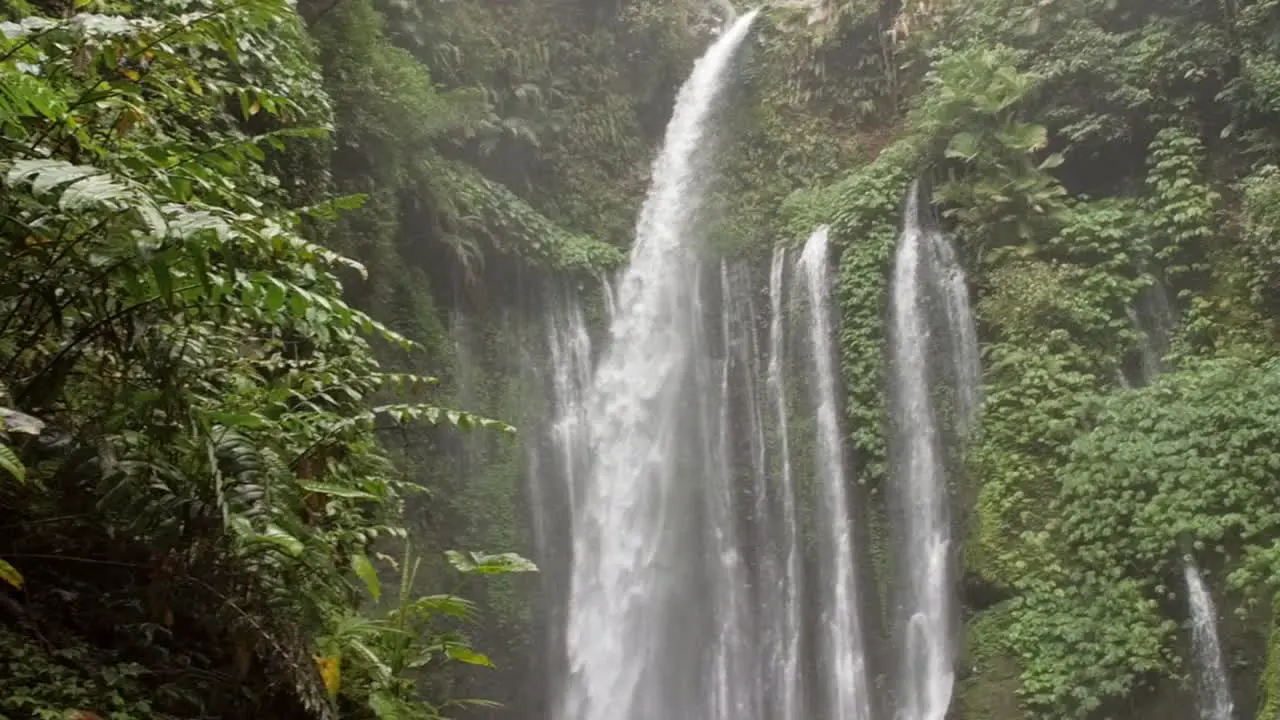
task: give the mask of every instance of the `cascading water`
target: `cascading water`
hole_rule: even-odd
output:
[[[869,720],[871,713],[862,630],[860,626],[853,549],[853,536],[839,423],[837,379],[832,342],[834,329],[828,300],[831,290],[828,268],[829,231],[824,225],[814,232],[804,246],[797,268],[802,279],[808,300],[810,348],[814,361],[814,398],[817,426],[816,456],[821,494],[820,506],[823,534],[821,566],[824,572],[821,611],[822,660],[827,681],[828,716],[842,720]]]
[[[1202,720],[1230,720],[1233,709],[1229,677],[1223,659],[1219,636],[1217,612],[1202,573],[1190,554],[1183,556],[1183,574],[1187,592],[1192,634],[1192,656]],[[1141,364],[1137,379],[1138,386],[1146,386],[1164,369],[1166,353],[1178,320],[1166,286],[1157,280],[1140,294],[1136,306],[1127,308],[1128,318],[1142,339],[1140,349]],[[1133,384],[1121,373],[1122,386],[1129,387]]]
[[[1197,674],[1200,699],[1200,715],[1203,720],[1231,720],[1233,707],[1228,678],[1217,633],[1217,612],[1210,594],[1197,565],[1191,557],[1186,556],[1183,563],[1184,575],[1192,618],[1192,636],[1193,658]]]
[[[919,203],[920,188],[914,183],[907,196],[892,277],[890,344],[894,424],[895,486],[903,518],[905,590],[901,599],[902,621],[900,684],[897,705],[903,720],[942,720],[950,703],[954,680],[954,603],[952,583],[949,493],[943,440],[932,395],[934,376],[929,362],[933,320],[930,316],[931,299],[942,302],[946,349],[950,354],[958,430],[967,429],[978,401],[980,371],[976,338],[963,275],[948,238],[923,217]]]
[[[762,591],[767,594],[762,604],[762,616],[768,624],[765,632],[766,650],[762,679],[771,702],[768,716],[777,720],[799,720],[804,714],[800,642],[802,627],[800,546],[789,438],[788,412],[784,368],[786,342],[783,319],[784,282],[787,256],[786,249],[779,247],[774,251],[769,280],[770,320],[766,388],[778,450],[776,494],[778,499],[770,505],[776,509],[766,527],[775,549],[762,562]]]
[[[579,298],[568,287],[553,287],[548,289],[544,314],[549,403],[540,416],[555,418],[544,426],[540,437],[526,443],[527,459],[526,477],[531,505],[531,528],[536,560],[541,570],[545,652],[536,664],[541,670],[544,699],[555,702],[565,675],[563,655],[568,581],[572,516],[586,470],[587,426],[585,395],[591,376],[593,346]]]
[[[933,291],[941,296],[947,329],[948,351],[952,359],[953,382],[955,397],[954,413],[957,430],[961,436],[965,436],[976,414],[980,399],[981,367],[975,317],[971,308],[966,280],[952,244],[941,234],[935,233],[929,245],[931,269],[930,279]]]
[[[714,633],[711,644],[710,717],[721,720],[752,717],[749,620],[748,616],[747,581],[735,520],[733,489],[730,400],[734,356],[731,311],[726,306],[721,313],[720,331],[722,340],[719,364],[708,361],[709,353],[699,353],[695,360],[697,385],[702,388],[703,466],[701,475],[704,480],[707,524],[710,537],[708,564]],[[722,297],[729,294],[731,286],[727,265],[721,262],[718,280]],[[695,332],[696,337],[706,337],[706,332]]]
[[[567,506],[571,514],[576,504],[585,470],[583,463],[587,424],[585,394],[591,375],[592,359],[592,342],[588,332],[580,303],[563,293],[558,298],[548,324],[548,343],[552,372],[552,390],[555,404],[551,409],[555,421],[551,428],[552,440]],[[546,537],[549,531],[535,520],[535,543],[540,544],[539,536]]]
[[[700,422],[698,402],[689,407],[688,381],[698,374],[691,359],[699,344],[693,319],[702,314],[701,298],[694,292],[696,276],[694,225],[704,190],[706,149],[713,138],[710,119],[729,78],[732,61],[756,15],[755,11],[736,20],[699,59],[681,90],[653,174],[652,186],[641,211],[630,261],[617,289],[608,345],[593,376],[586,403],[589,467],[575,502],[566,641],[568,672],[560,716],[566,720],[692,720],[710,713],[703,652],[726,634],[720,623],[732,622],[706,609],[698,579],[705,573],[713,590],[731,581],[704,567],[691,549],[702,546],[692,478],[701,470],[710,429]],[[732,707],[735,701],[723,698],[716,703]]]

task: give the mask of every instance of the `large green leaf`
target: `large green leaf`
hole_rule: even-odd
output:
[[[945,151],[947,157],[962,159],[968,161],[975,159],[981,151],[981,145],[979,136],[971,132],[960,132],[952,136]]]
[[[22,589],[24,585],[24,579],[20,572],[5,560],[0,559],[0,579],[17,589]]]
[[[381,590],[380,581],[376,570],[369,558],[363,552],[353,552],[351,558],[351,567],[357,575],[365,583],[366,587],[375,600],[379,600],[381,596]]]
[[[445,552],[447,559],[454,568],[463,573],[485,575],[530,572],[535,572],[539,569],[533,562],[515,553],[487,554],[472,552],[463,552],[455,550],[450,550]]]
[[[470,647],[466,645],[455,643],[448,643],[445,647],[445,653],[451,659],[468,664],[492,668],[494,665],[490,659],[485,655],[476,651]]]

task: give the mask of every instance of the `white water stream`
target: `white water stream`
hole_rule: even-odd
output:
[[[814,362],[812,383],[817,425],[816,457],[821,498],[822,560],[821,631],[822,655],[827,677],[827,706],[829,717],[845,720],[870,720],[871,711],[862,628],[860,624],[848,491],[838,407],[838,378],[835,366],[834,329],[829,301],[832,290],[828,269],[829,229],[823,225],[810,236],[801,254],[798,269],[808,300],[810,348]]]
[[[704,344],[697,319],[703,312],[698,285],[696,221],[704,193],[708,149],[714,139],[713,114],[729,81],[735,55],[756,16],[754,12],[737,19],[700,58],[679,93],[662,149],[654,165],[651,189],[641,211],[629,264],[619,282],[607,345],[587,391],[586,410],[589,467],[576,496],[572,523],[572,566],[566,637],[568,669],[560,716],[565,720],[691,720],[729,712],[737,701],[725,696],[737,670],[724,667],[723,648],[741,619],[708,612],[695,585],[703,569],[693,549],[702,543],[695,488],[687,479],[701,468],[713,438],[705,401],[690,404],[689,380],[701,374],[693,356]],[[724,578],[715,577],[708,584],[719,610],[724,608]],[[722,570],[734,572],[732,557],[722,556]],[[711,644],[709,664],[701,658]],[[710,663],[712,678],[703,677]]]
[[[895,430],[892,439],[896,460],[893,480],[902,517],[904,587],[901,591],[899,713],[904,720],[943,720],[950,705],[955,677],[955,614],[949,485],[944,442],[933,392],[939,374],[930,362],[932,342],[940,339],[950,358],[956,425],[962,433],[967,430],[978,402],[980,372],[976,336],[964,278],[949,239],[921,214],[918,185],[913,184],[907,198],[892,276],[890,344],[891,393]],[[941,318],[936,320],[930,309],[941,302]]]

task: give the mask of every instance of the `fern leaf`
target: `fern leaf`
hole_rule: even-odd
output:
[[[33,16],[17,22],[0,22],[0,35],[10,39],[20,39],[32,35],[44,32],[58,25],[58,23],[45,17]]]
[[[7,175],[6,181],[11,187],[30,181],[32,194],[36,196],[45,195],[65,187],[58,201],[59,209],[70,212],[99,207],[114,211],[132,210],[136,212],[153,236],[166,235],[167,224],[155,200],[141,187],[129,181],[112,177],[100,169],[90,166],[77,165],[61,160],[25,159],[16,161]]]
[[[20,482],[25,482],[26,478],[26,470],[24,465],[11,446],[0,444],[0,468],[6,471],[14,477]]]
[[[193,209],[188,206],[177,204],[167,204],[162,208],[168,219],[169,229],[172,236],[185,240],[190,239],[201,233],[211,232],[221,241],[228,239],[231,233],[231,225],[228,218],[219,214],[213,209]]]
[[[463,430],[476,429],[491,429],[514,434],[515,428],[503,422],[466,412],[452,409],[447,410],[433,405],[417,404],[390,404],[374,408],[370,415],[383,415],[388,416],[402,423],[417,421],[423,421],[433,424],[438,424],[444,420]]]
[[[299,482],[298,486],[309,492],[341,498],[367,500],[381,500],[378,496],[365,491],[331,483],[315,482]]]
[[[21,433],[34,436],[39,436],[46,426],[44,421],[33,416],[0,406],[0,431]]]
[[[464,598],[453,595],[432,595],[419,598],[413,602],[410,608],[413,612],[427,616],[434,615],[442,615],[465,621],[475,620],[478,611],[474,603]]]

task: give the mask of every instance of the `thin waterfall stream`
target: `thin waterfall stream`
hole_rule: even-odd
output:
[[[1201,720],[1231,720],[1234,708],[1229,677],[1224,660],[1218,628],[1218,616],[1215,604],[1203,574],[1189,550],[1182,558],[1183,579],[1186,589],[1191,629],[1192,661]],[[1139,352],[1141,362],[1134,383],[1121,373],[1123,387],[1146,386],[1165,369],[1165,356],[1178,320],[1166,286],[1157,279],[1140,293],[1137,304],[1126,309],[1130,323],[1141,338]]]
[[[1193,558],[1188,555],[1183,560],[1184,576],[1192,620],[1192,639],[1193,659],[1196,666],[1200,699],[1200,715],[1203,720],[1230,720],[1233,713],[1233,702],[1217,630],[1217,612],[1211,595]]]
[[[776,505],[777,516],[769,523],[770,537],[775,538],[776,550],[766,562],[763,589],[772,599],[763,607],[768,624],[767,645],[768,658],[763,679],[773,698],[769,716],[778,720],[799,720],[804,714],[800,640],[802,629],[801,584],[801,553],[789,435],[787,390],[784,372],[786,340],[784,336],[783,306],[787,251],[780,247],[774,250],[769,277],[769,345],[766,387],[778,449],[776,493],[779,499]]]
[[[853,536],[841,430],[837,405],[837,378],[833,345],[834,329],[829,302],[831,286],[828,270],[829,230],[825,225],[814,232],[804,246],[798,265],[809,307],[809,329],[814,375],[813,389],[817,426],[816,456],[821,497],[823,537],[821,566],[825,571],[821,604],[822,659],[827,668],[827,709],[830,717],[846,720],[870,720],[871,708],[862,630],[860,624],[853,552]]]
[[[907,194],[891,283],[890,361],[894,432],[891,438],[896,459],[894,479],[902,520],[903,566],[906,577],[900,592],[900,672],[897,706],[903,720],[943,720],[950,705],[954,682],[956,603],[952,586],[953,570],[949,482],[945,443],[932,391],[939,374],[929,363],[935,339],[944,342],[943,351],[949,355],[958,427],[967,429],[977,405],[980,372],[974,322],[961,269],[949,240],[925,214],[920,201],[921,188],[915,183]],[[930,310],[937,301],[942,304],[942,322],[936,322]]]

